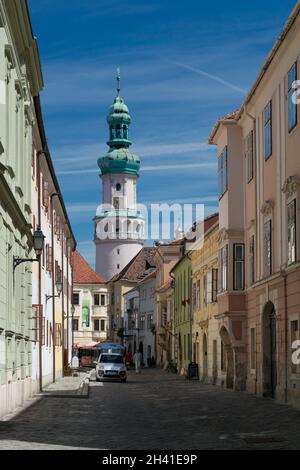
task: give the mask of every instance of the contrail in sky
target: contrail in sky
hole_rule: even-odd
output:
[[[246,94],[246,90],[243,89],[215,75],[213,75],[202,70],[188,65],[186,64],[175,61],[168,61],[171,63],[180,67],[184,68],[193,72],[211,79],[219,83],[236,91],[243,94]]]

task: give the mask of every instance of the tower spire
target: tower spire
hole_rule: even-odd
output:
[[[117,96],[120,96],[120,82],[121,78],[120,69],[118,66],[117,71],[117,77],[116,75],[117,83]]]

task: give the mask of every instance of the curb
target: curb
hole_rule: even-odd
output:
[[[89,396],[89,377],[86,377],[81,381],[77,390],[71,390],[69,391],[65,390],[59,391],[55,391],[43,392],[35,396],[50,398],[88,398]]]

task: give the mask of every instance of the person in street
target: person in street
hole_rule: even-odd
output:
[[[134,353],[134,359],[136,372],[137,374],[141,373],[141,366],[142,356],[140,352],[139,351],[136,351],[135,355]]]
[[[127,351],[124,358],[125,359],[125,363],[128,370],[132,362],[132,356],[131,352]]]

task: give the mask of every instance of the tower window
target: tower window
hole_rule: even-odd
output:
[[[117,269],[120,269],[120,265],[118,263],[117,265]]]
[[[121,138],[121,126],[118,124],[116,127],[116,136],[117,138]]]
[[[122,184],[118,183],[116,185],[116,191],[120,191],[121,189],[121,185]]]

